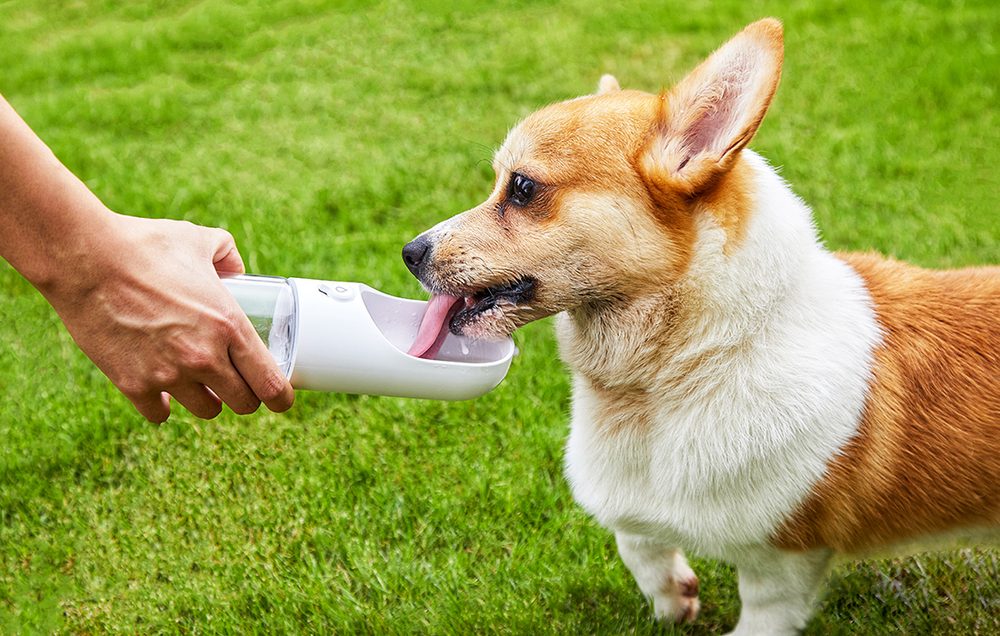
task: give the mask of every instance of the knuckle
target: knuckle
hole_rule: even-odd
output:
[[[217,357],[207,350],[194,348],[185,353],[183,361],[184,367],[196,373],[206,373],[214,370],[217,364]]]
[[[231,233],[227,230],[221,228],[217,228],[216,230],[218,234],[220,244],[227,247],[234,248],[235,246],[235,239]]]
[[[262,401],[267,402],[278,398],[283,392],[285,387],[286,381],[285,377],[277,370],[270,370],[259,379],[257,394]]]
[[[127,378],[119,380],[115,383],[121,393],[130,399],[134,400],[145,395],[148,391],[145,383],[135,378]]]
[[[242,334],[240,328],[241,324],[240,320],[245,320],[245,315],[237,308],[230,305],[227,305],[220,309],[214,320],[214,328],[219,335],[226,342],[238,341]]]
[[[175,366],[164,366],[155,370],[150,374],[151,384],[156,388],[161,388],[173,386],[178,383],[181,377],[179,369]]]

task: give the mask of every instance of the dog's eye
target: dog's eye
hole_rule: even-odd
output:
[[[509,188],[509,198],[515,205],[524,206],[530,203],[536,189],[536,185],[534,181],[518,173],[514,173],[511,180]]]

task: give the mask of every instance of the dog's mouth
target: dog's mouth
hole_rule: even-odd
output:
[[[455,295],[433,292],[429,300],[416,337],[408,352],[411,355],[423,358],[433,358],[439,351],[449,332],[460,335],[471,325],[487,317],[499,315],[531,300],[536,286],[535,279],[525,276],[512,282],[488,287],[460,295]]]

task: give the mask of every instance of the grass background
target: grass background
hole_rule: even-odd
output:
[[[592,91],[601,72],[615,72],[624,86],[655,91],[670,84],[745,23],[765,15],[778,15],[786,24],[786,64],[782,87],[754,147],[773,161],[813,208],[826,242],[835,249],[876,250],[933,267],[1000,261],[996,166],[1000,163],[997,117],[1000,11],[993,0],[939,2],[845,0],[785,3],[752,1],[408,3],[398,2],[0,2],[0,90],[72,170],[115,210],[228,227],[253,272],[364,281],[393,294],[416,296],[421,292],[398,258],[401,244],[424,228],[481,200],[493,184],[488,158],[515,121],[543,104]],[[148,426],[78,350],[42,298],[9,267],[0,265],[0,631],[12,633],[293,633],[299,632],[442,633],[674,633],[654,622],[607,534],[574,505],[560,472],[570,390],[547,321],[526,327],[515,336],[522,353],[498,390],[476,401],[456,404],[300,392],[292,412],[200,422],[179,411],[163,427]],[[842,566],[836,570],[809,633],[990,634],[1000,630],[1000,568],[996,551],[968,549],[940,555]],[[723,564],[697,559],[704,609],[698,624],[677,633],[716,633],[733,626],[739,612],[733,571]]]

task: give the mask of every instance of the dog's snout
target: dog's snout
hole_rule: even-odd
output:
[[[421,235],[404,246],[402,253],[403,260],[410,271],[419,278],[422,268],[425,264],[426,258],[430,250],[431,242],[425,235]]]

